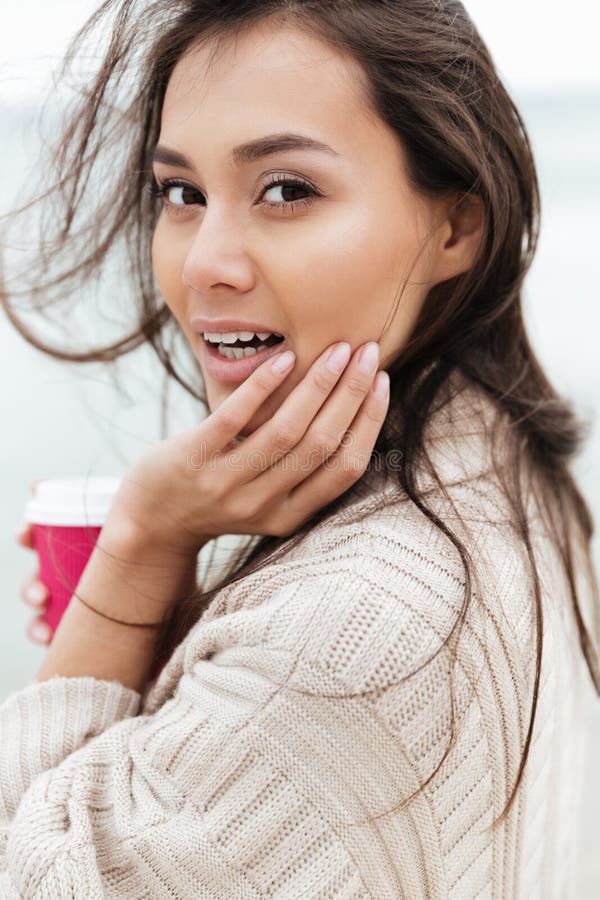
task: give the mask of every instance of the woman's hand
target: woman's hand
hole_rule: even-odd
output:
[[[318,511],[349,488],[364,473],[388,409],[389,397],[387,372],[376,376],[379,359],[377,343],[371,342],[355,351],[349,366],[350,344],[337,344],[325,350],[271,418],[241,443],[234,440],[293,367],[278,375],[272,365],[285,354],[277,354],[266,360],[198,426],[165,440],[149,449],[124,476],[108,515],[131,531],[182,555],[196,554],[206,541],[221,534],[234,533],[288,536]],[[335,349],[343,351],[337,366],[331,361]],[[383,392],[371,391],[376,380]],[[364,358],[370,347],[372,354],[370,362]]]
[[[38,579],[37,574],[27,578],[21,586],[20,596],[23,601],[35,610],[36,614],[32,616],[27,626],[26,633],[29,639],[36,644],[49,645],[52,635],[50,627],[43,619],[43,614],[47,605],[49,597],[48,590],[43,582]],[[18,532],[16,538],[19,545],[25,548],[34,550],[32,526],[26,522]]]

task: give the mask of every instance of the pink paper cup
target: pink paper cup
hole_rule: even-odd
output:
[[[39,579],[48,587],[49,599],[43,619],[54,633],[71,599],[95,545],[120,482],[117,477],[88,477],[44,480],[37,483],[26,507],[24,520],[32,525],[33,540],[39,563]]]

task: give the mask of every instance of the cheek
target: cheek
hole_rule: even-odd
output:
[[[162,296],[168,306],[172,309],[178,306],[183,295],[184,287],[181,276],[184,261],[180,258],[181,254],[176,242],[169,237],[168,230],[161,226],[160,219],[154,231],[151,247],[153,271]]]
[[[292,286],[289,295],[294,297],[294,316],[301,334],[312,333],[322,344],[328,336],[333,340],[347,338],[355,346],[364,341],[378,337],[400,289],[418,252],[418,240],[412,227],[397,214],[393,217],[381,218],[390,211],[380,205],[355,204],[338,207],[328,216],[320,217],[317,226],[313,222],[304,234],[295,233],[293,246],[279,248],[277,266],[282,275],[281,283]],[[284,288],[279,288],[280,296],[285,296]]]
[[[423,227],[418,208],[411,202],[404,203],[392,204],[388,199],[380,198],[378,203],[365,203],[347,221],[345,226],[324,249],[321,284],[324,304],[332,304],[332,314],[340,324],[340,332],[355,348],[368,340],[380,341],[380,367],[387,367],[397,356],[410,337],[424,299],[430,287],[427,283],[427,272],[423,265]]]

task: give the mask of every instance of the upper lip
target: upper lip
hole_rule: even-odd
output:
[[[270,326],[264,325],[257,323],[231,319],[208,319],[200,317],[196,317],[190,320],[190,325],[193,330],[198,332],[219,333],[245,332],[262,333],[270,333],[283,334]]]

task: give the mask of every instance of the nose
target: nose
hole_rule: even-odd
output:
[[[214,211],[212,215],[207,212],[194,235],[185,257],[182,273],[183,284],[199,293],[207,293],[221,285],[241,291],[251,290],[253,283],[253,268],[248,250],[237,228]]]

